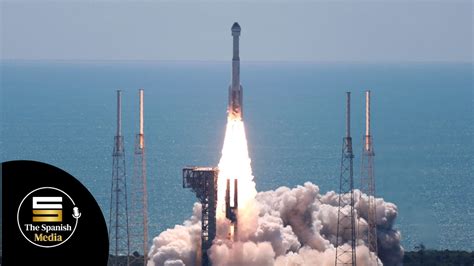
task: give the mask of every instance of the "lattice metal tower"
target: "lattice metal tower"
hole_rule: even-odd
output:
[[[366,193],[368,198],[367,211],[367,219],[368,227],[367,234],[364,234],[363,238],[366,242],[369,248],[369,250],[377,254],[377,240],[376,217],[375,183],[374,168],[374,156],[375,156],[372,137],[370,129],[370,98],[371,92],[369,90],[365,92],[366,102],[366,123],[365,134],[363,137],[363,143],[364,145],[362,153],[361,172],[361,190]]]
[[[109,229],[109,244],[111,256],[109,260],[109,265],[129,265],[129,260],[128,256],[130,252],[129,245],[128,209],[127,208],[127,195],[126,176],[125,159],[124,142],[121,130],[121,91],[117,90],[117,130],[116,135],[114,138],[113,161],[110,208]]]
[[[346,135],[343,139],[342,155],[341,160],[341,171],[340,178],[339,199],[338,216],[337,227],[336,252],[335,265],[356,265],[356,256],[355,243],[356,237],[355,224],[354,195],[353,191],[354,187],[353,178],[353,162],[352,139],[350,133],[350,92],[346,92]]]
[[[134,161],[134,173],[131,182],[131,190],[130,231],[130,239],[131,265],[146,265],[148,249],[148,209],[147,192],[146,169],[145,144],[144,133],[144,89],[139,89],[139,132],[136,136],[135,140]]]
[[[200,201],[202,205],[202,215],[201,248],[201,253],[202,257],[201,262],[201,266],[211,266],[211,262],[206,251],[212,246],[212,243],[216,235],[216,217],[217,195],[217,191],[218,169],[209,167],[187,167],[183,169],[183,188],[191,188],[196,194],[196,196]]]

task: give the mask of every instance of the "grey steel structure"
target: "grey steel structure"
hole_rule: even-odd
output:
[[[232,77],[231,84],[229,87],[228,115],[233,118],[241,119],[243,115],[243,89],[240,83],[240,68],[239,45],[239,38],[241,31],[241,27],[236,21],[232,26],[231,30],[233,38],[233,47],[232,70]]]
[[[366,123],[365,134],[363,137],[363,143],[364,145],[362,153],[361,170],[361,190],[366,193],[368,198],[367,211],[367,217],[368,229],[366,234],[364,234],[363,238],[366,242],[369,248],[369,250],[377,254],[377,239],[376,216],[375,184],[374,167],[374,157],[375,155],[373,147],[373,142],[370,127],[370,100],[371,94],[370,90],[365,91],[366,104],[366,108],[365,112],[366,116]]]
[[[130,225],[129,229],[130,233],[130,237],[131,265],[146,265],[148,249],[148,207],[146,169],[145,144],[144,129],[144,90],[139,88],[139,131],[135,139],[134,162],[134,173],[131,182],[131,196]]]
[[[337,227],[336,252],[335,265],[356,265],[356,252],[355,248],[356,242],[355,218],[354,203],[354,195],[353,191],[354,187],[353,176],[353,159],[352,140],[350,132],[350,92],[346,92],[346,135],[343,139],[340,180],[338,216]]]
[[[210,266],[211,262],[206,251],[212,246],[212,243],[216,235],[216,218],[217,196],[218,169],[210,167],[185,167],[183,170],[183,188],[191,188],[191,190],[195,192],[196,196],[200,201],[202,205],[202,216],[201,247],[201,252],[202,256],[201,263],[204,266]]]
[[[129,265],[129,260],[128,256],[130,252],[129,239],[128,214],[127,199],[126,171],[125,160],[124,141],[121,130],[121,91],[117,90],[117,131],[114,140],[113,159],[110,206],[109,229],[109,252],[111,255],[109,259],[109,265]]]

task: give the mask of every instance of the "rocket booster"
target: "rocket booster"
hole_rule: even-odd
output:
[[[227,179],[226,182],[226,194],[225,198],[226,206],[226,218],[230,220],[234,224],[237,220],[238,200],[238,180],[234,178],[234,191],[231,191],[230,180],[231,179]],[[233,193],[233,197],[231,199],[231,193]]]
[[[226,182],[226,186],[225,205],[226,218],[230,220],[231,224],[231,232],[229,232],[228,238],[231,239],[236,240],[237,238],[237,227],[238,205],[238,180],[234,178],[234,185],[233,190],[232,192],[231,185],[231,180],[227,178]],[[231,192],[233,195],[232,199],[231,197]]]
[[[231,28],[233,39],[233,47],[232,70],[232,77],[231,84],[229,87],[228,115],[232,118],[238,119],[242,119],[243,109],[243,89],[240,83],[240,69],[239,46],[239,38],[241,30],[239,25],[236,21]]]

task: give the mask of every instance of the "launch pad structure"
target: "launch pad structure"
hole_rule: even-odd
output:
[[[129,265],[130,244],[129,233],[127,194],[125,159],[124,141],[121,129],[121,91],[117,89],[117,130],[115,138],[114,136],[113,161],[112,173],[111,196],[110,205],[109,232],[110,254],[112,255],[109,260],[109,265]]]
[[[203,266],[210,266],[211,262],[208,256],[207,252],[216,236],[216,219],[217,197],[217,193],[218,169],[214,167],[185,167],[183,170],[183,188],[189,188],[195,193],[197,198],[200,200],[202,208],[201,239],[201,251],[202,257],[201,262]]]
[[[343,143],[341,161],[340,186],[339,191],[339,200],[337,225],[336,252],[335,265],[356,265],[356,248],[355,250],[356,241],[354,200],[353,163],[353,159],[352,140],[350,132],[350,92],[346,92],[346,135],[343,139]],[[344,238],[348,240],[348,243],[343,242]]]
[[[139,130],[135,139],[134,162],[133,175],[131,181],[131,203],[129,228],[130,240],[130,250],[132,253],[130,257],[130,265],[146,265],[148,249],[148,207],[147,190],[145,146],[144,125],[144,90],[140,88],[138,92],[139,100]]]
[[[368,228],[367,233],[363,235],[364,242],[365,240],[370,251],[377,255],[378,251],[377,244],[376,212],[375,186],[374,163],[374,157],[375,155],[373,147],[373,142],[370,125],[370,103],[371,91],[369,90],[365,92],[366,104],[366,110],[365,114],[366,122],[365,134],[363,137],[363,143],[364,145],[362,153],[361,168],[361,191],[367,194],[367,220]]]

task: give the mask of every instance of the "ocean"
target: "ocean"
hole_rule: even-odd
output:
[[[419,63],[401,64],[252,62],[241,65],[241,80],[244,91],[244,118],[252,166],[258,191],[272,190],[282,186],[294,187],[309,182],[318,185],[322,193],[338,188],[344,121],[345,91],[352,91],[352,133],[355,157],[355,184],[359,187],[361,144],[364,127],[364,90],[372,90],[372,126],[375,154],[376,195],[398,206],[397,228],[401,231],[403,248],[411,250],[420,243],[431,249],[474,250],[473,136],[474,132],[473,91],[473,69],[471,63]],[[191,215],[195,196],[190,190],[182,188],[182,168],[189,165],[216,166],[219,161],[226,123],[227,92],[231,66],[229,62],[65,61],[1,61],[1,135],[0,142],[1,160],[38,160],[60,167],[78,178],[94,195],[108,221],[109,209],[113,140],[115,132],[116,90],[123,89],[123,133],[125,142],[128,176],[132,175],[134,140],[138,130],[138,88],[145,88],[145,133],[150,222],[150,238],[169,228],[181,223]]]

